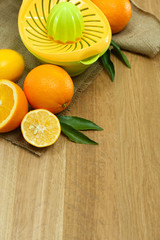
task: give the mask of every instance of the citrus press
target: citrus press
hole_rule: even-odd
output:
[[[111,30],[107,19],[100,9],[93,3],[89,0],[70,0],[66,1],[62,0],[23,0],[19,13],[18,20],[19,33],[24,44],[29,51],[43,63],[48,63],[58,65],[62,67],[72,76],[78,75],[85,71],[89,66],[98,60],[103,55],[110,45],[111,37]]]

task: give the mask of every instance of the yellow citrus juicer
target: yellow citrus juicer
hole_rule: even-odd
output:
[[[103,55],[110,45],[111,37],[111,31],[109,23],[105,16],[99,8],[89,0],[70,0],[66,1],[62,0],[23,0],[19,13],[18,20],[18,26],[20,35],[23,42],[27,49],[36,57],[44,63],[49,63],[58,65],[64,68],[71,76],[75,76],[81,73],[92,64],[97,61],[98,58]]]

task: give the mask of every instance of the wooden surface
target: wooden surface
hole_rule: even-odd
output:
[[[92,120],[104,128],[104,132],[87,132],[88,136],[98,141],[100,146],[87,146],[71,143],[63,137],[40,158],[1,139],[0,140],[0,240],[130,240],[160,240],[160,234],[160,76],[160,55],[153,60],[127,52],[132,68],[128,69],[114,57],[116,72],[115,84],[111,82],[105,72],[101,73],[94,83],[84,92],[79,100],[72,108],[71,115],[81,116]],[[136,0],[138,5],[160,17],[160,0]]]

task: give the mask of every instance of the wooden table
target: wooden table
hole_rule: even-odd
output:
[[[106,73],[102,72],[92,85],[84,92],[72,108],[71,115],[81,116],[92,120],[104,128],[104,132],[87,132],[88,136],[98,141],[100,146],[86,146],[72,143],[62,136],[54,146],[50,148],[41,158],[35,156],[24,150],[19,148],[4,140],[0,139],[0,240],[108,240],[160,240],[160,234],[160,86],[159,67],[160,55],[152,59],[130,53],[126,53],[133,69],[128,69],[117,59],[113,59],[116,69],[116,76],[115,83],[112,83]],[[160,18],[160,0],[135,0],[141,7],[153,13]]]

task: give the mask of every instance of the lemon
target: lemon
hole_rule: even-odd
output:
[[[24,62],[23,56],[17,52],[13,50],[9,49],[0,49],[0,79],[6,79],[10,80],[14,82],[18,80],[22,74],[23,74],[25,65]]]
[[[40,148],[49,146],[55,143],[59,137],[61,132],[61,128],[59,120],[56,116],[47,110],[43,109],[36,109],[38,110],[29,111],[31,112],[27,113],[21,123],[21,129],[23,136],[26,141],[32,145]]]

